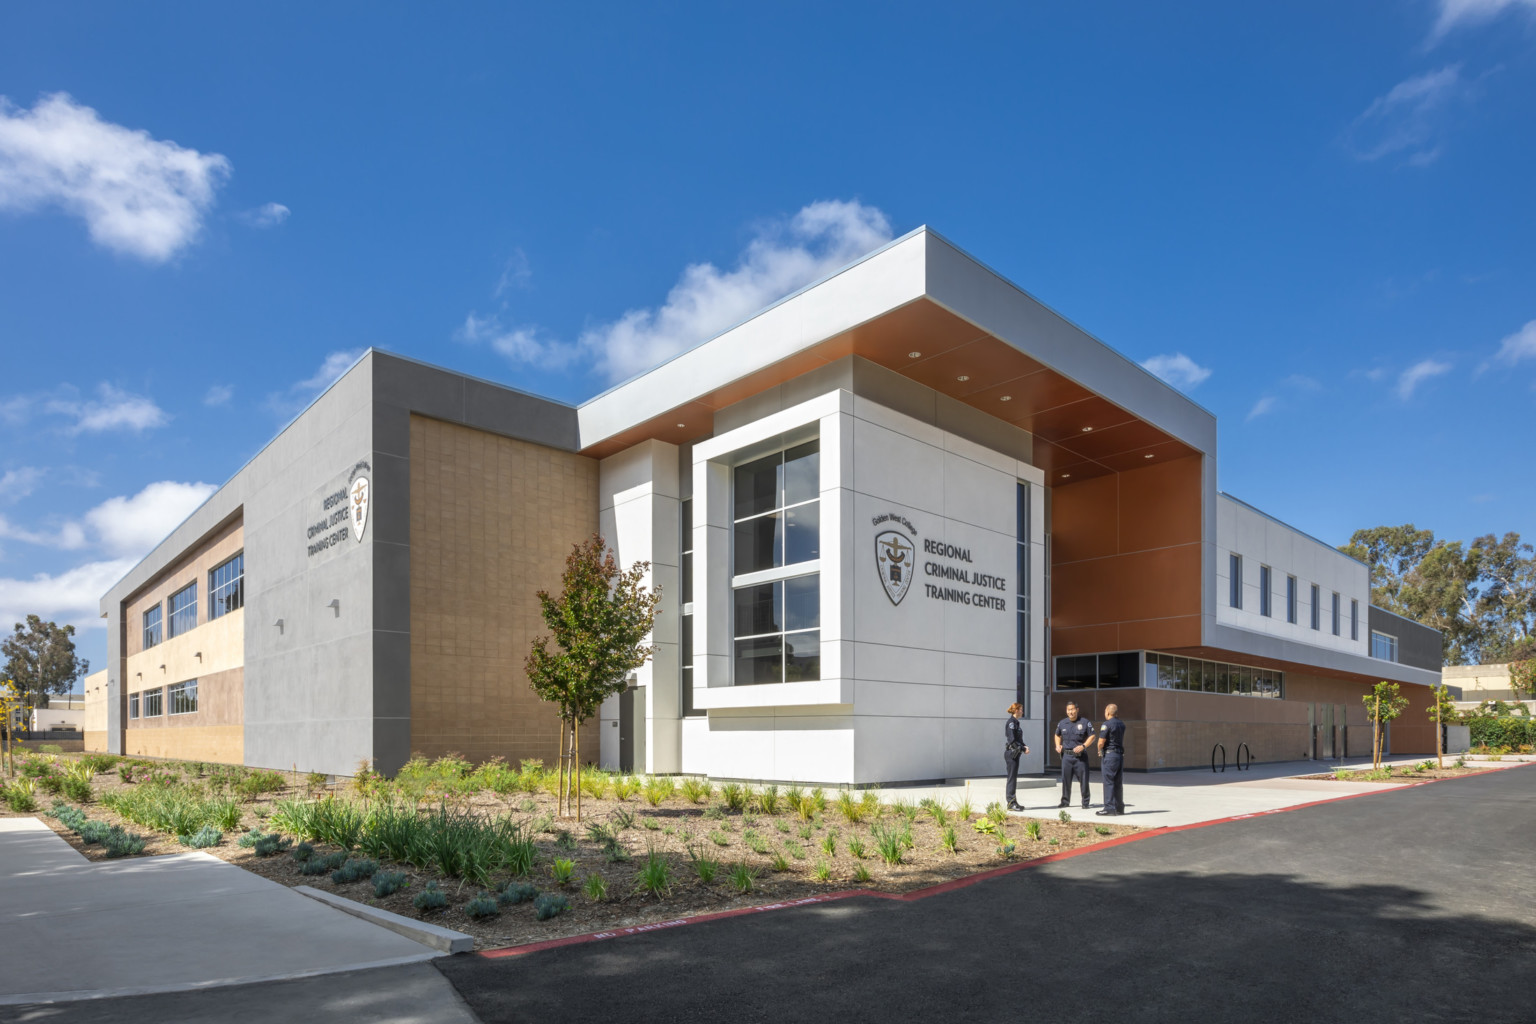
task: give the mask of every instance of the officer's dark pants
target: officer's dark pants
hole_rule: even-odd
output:
[[[1005,767],[1007,776],[1006,791],[1006,802],[1009,807],[1016,803],[1015,795],[1019,765],[1019,755],[1011,755],[1005,754]]]
[[[1103,808],[1120,813],[1124,813],[1123,774],[1123,754],[1116,752],[1106,752],[1102,758],[1101,771],[1103,782]]]
[[[1071,784],[1074,777],[1079,781],[1082,805],[1087,806],[1090,802],[1089,776],[1087,758],[1063,750],[1061,775],[1062,781],[1062,803],[1070,803],[1071,795]]]

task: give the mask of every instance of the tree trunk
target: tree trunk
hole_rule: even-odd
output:
[[[559,744],[559,752],[557,762],[557,816],[563,816],[563,810],[565,795],[565,747],[566,735],[564,718],[560,721]]]
[[[1443,711],[1443,704],[1437,692],[1436,697],[1436,735],[1437,757],[1437,768],[1443,769],[1443,744],[1444,738],[1442,717]]]
[[[579,722],[573,722],[573,769],[576,774],[577,787],[576,792],[576,819],[579,826],[582,815],[582,793],[580,775],[579,746]]]

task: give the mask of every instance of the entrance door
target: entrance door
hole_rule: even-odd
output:
[[[1335,755],[1335,704],[1324,704],[1320,706],[1321,718],[1319,738],[1320,742],[1319,756],[1323,759],[1332,759]]]
[[[619,772],[630,773],[634,771],[635,751],[635,700],[637,688],[631,687],[620,693],[619,744]]]

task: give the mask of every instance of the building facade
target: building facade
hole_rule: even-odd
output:
[[[570,547],[597,532],[662,595],[653,659],[586,729],[581,746],[606,765],[638,771],[855,785],[996,774],[1004,708],[1019,700],[1034,738],[1025,771],[1045,768],[1048,726],[1071,696],[1095,716],[1113,698],[1131,724],[1130,767],[1152,769],[1202,764],[1216,742],[1263,760],[1329,755],[1363,722],[1359,695],[1381,677],[1403,683],[1417,706],[1439,674],[1439,635],[1370,607],[1366,567],[1216,491],[1216,422],[1209,413],[923,228],[579,408],[371,350],[103,598],[111,625],[102,737],[110,750],[349,774],[363,761],[392,772],[412,754],[552,758],[559,725],[528,689],[522,662],[541,625],[535,591],[555,587]],[[1394,749],[1434,748],[1427,723],[1418,737],[1411,709],[1395,730]]]

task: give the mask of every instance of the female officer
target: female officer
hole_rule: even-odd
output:
[[[1004,757],[1007,776],[1006,793],[1007,809],[1021,812],[1024,808],[1016,802],[1016,785],[1020,756],[1030,750],[1024,742],[1022,728],[1020,723],[1023,715],[1023,706],[1016,702],[1008,707],[1008,717],[1005,723],[1005,746]]]

